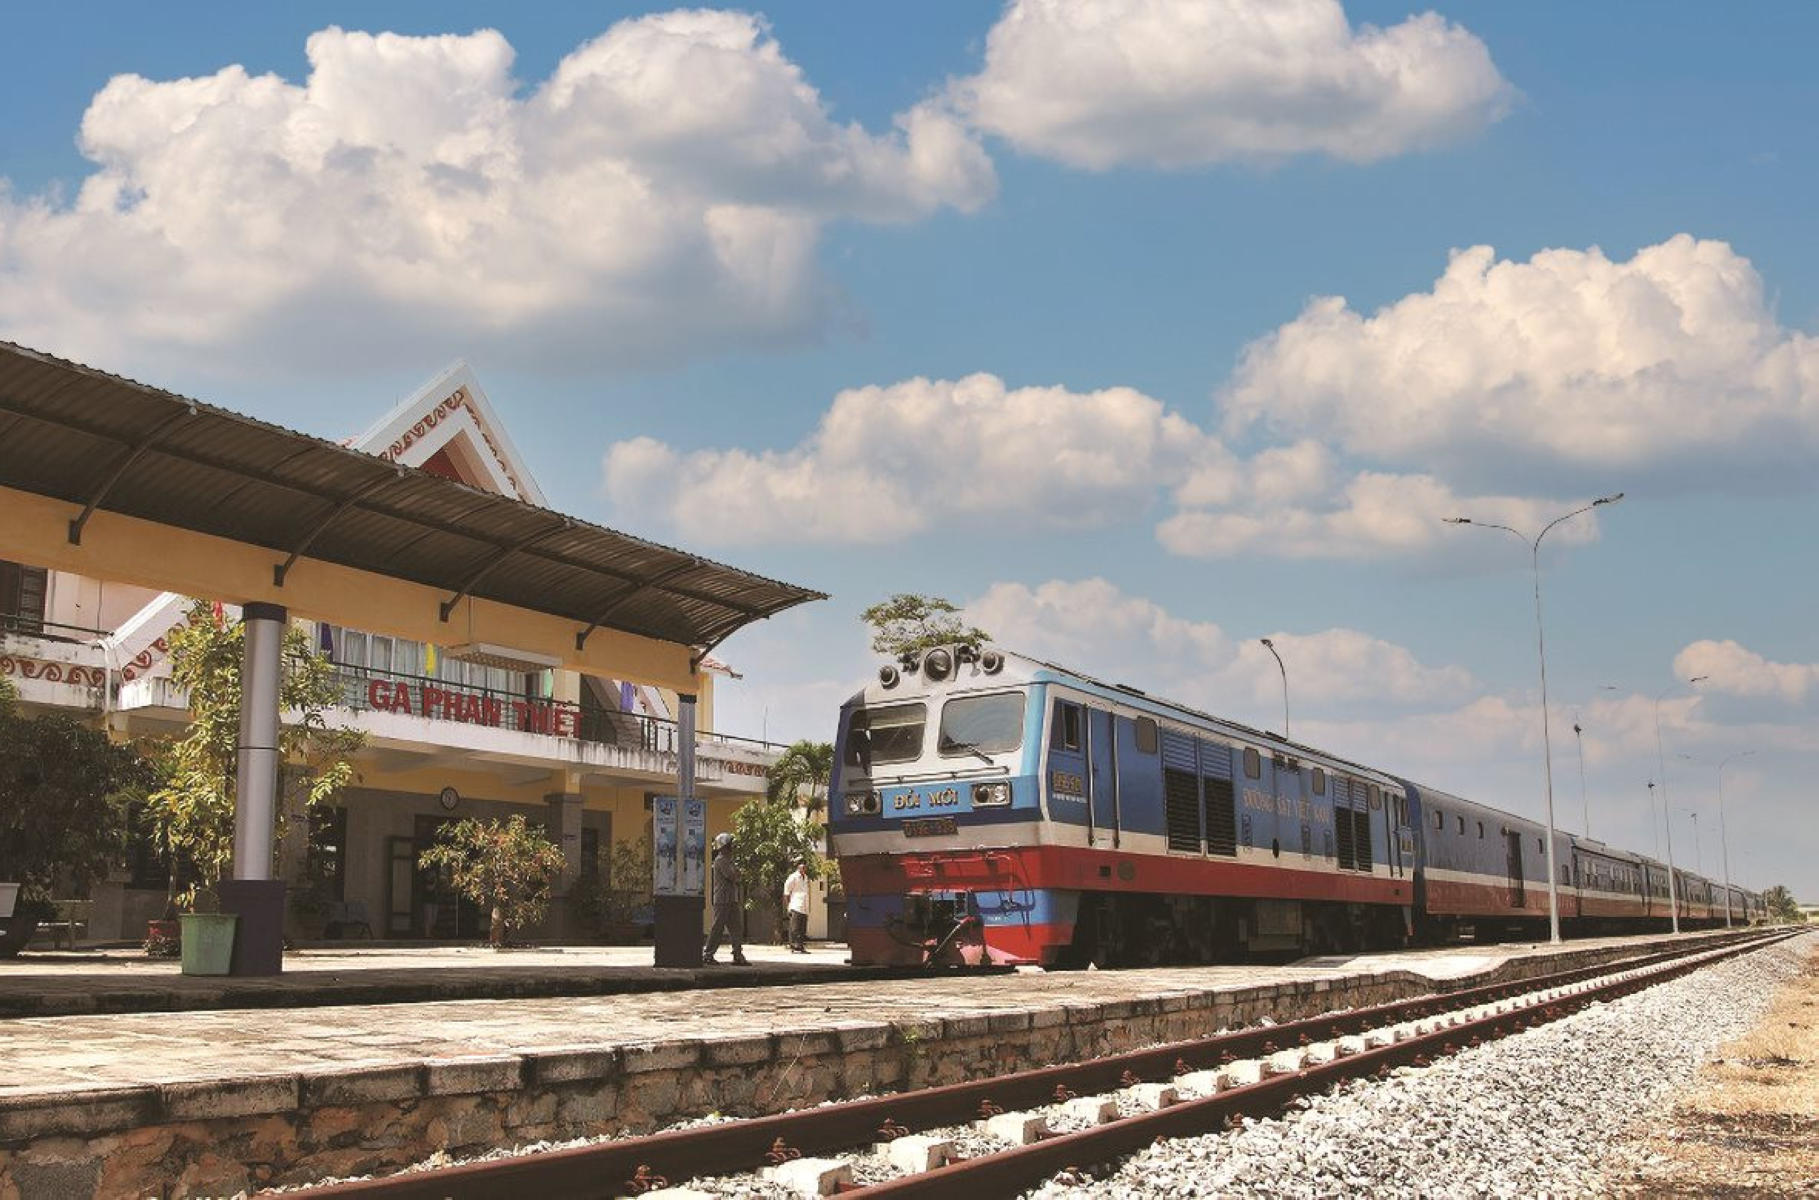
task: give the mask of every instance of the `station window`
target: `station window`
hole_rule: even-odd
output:
[[[1246,778],[1256,780],[1261,778],[1260,754],[1258,749],[1246,747],[1243,753],[1243,767]]]
[[[0,560],[0,627],[27,634],[40,632],[46,617],[48,587],[48,569],[23,565],[9,561]]]
[[[1135,721],[1135,742],[1138,752],[1146,754],[1156,754],[1159,748],[1158,723],[1151,717],[1138,717]]]
[[[1069,751],[1079,751],[1082,746],[1082,710],[1080,705],[1064,701],[1056,701],[1051,732],[1051,748]]]
[[[1326,795],[1326,775],[1323,769],[1316,767],[1312,771],[1311,780],[1313,795]]]

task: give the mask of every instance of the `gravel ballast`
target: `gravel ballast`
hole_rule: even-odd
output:
[[[1403,1068],[1386,1080],[1362,1081],[1307,1100],[1280,1120],[1246,1120],[1240,1130],[1154,1145],[1078,1185],[1052,1181],[1028,1194],[1041,1200],[1249,1195],[1320,1197],[1358,1194],[1509,1197],[1608,1193],[1634,1176],[1617,1151],[1632,1125],[1664,1110],[1719,1045],[1752,1027],[1778,989],[1796,974],[1819,938],[1809,935],[1715,965],[1607,1004],[1599,1004],[1557,1022],[1440,1060],[1427,1069]]]

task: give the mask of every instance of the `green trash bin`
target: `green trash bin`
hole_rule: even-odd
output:
[[[181,973],[185,975],[227,975],[231,971],[237,915],[229,913],[193,913],[181,915]]]

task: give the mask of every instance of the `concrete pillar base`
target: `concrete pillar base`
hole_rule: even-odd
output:
[[[654,898],[655,921],[654,966],[661,968],[698,968],[702,965],[704,898],[700,896],[659,895]]]
[[[230,974],[236,976],[274,976],[282,973],[283,933],[287,884],[282,880],[221,880],[217,887],[222,912],[238,915]]]

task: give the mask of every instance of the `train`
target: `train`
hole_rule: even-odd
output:
[[[1551,856],[1542,824],[1144,692],[990,645],[959,644],[926,648],[890,661],[841,708],[829,794],[829,846],[845,896],[847,937],[854,964],[1078,967],[1212,962],[1291,957],[1473,940],[1535,939],[1549,934],[1549,870],[1555,871],[1562,934],[1580,936],[1666,930],[1677,903],[1680,928],[1759,923],[1766,918],[1762,897],[1603,843],[1556,830]]]

